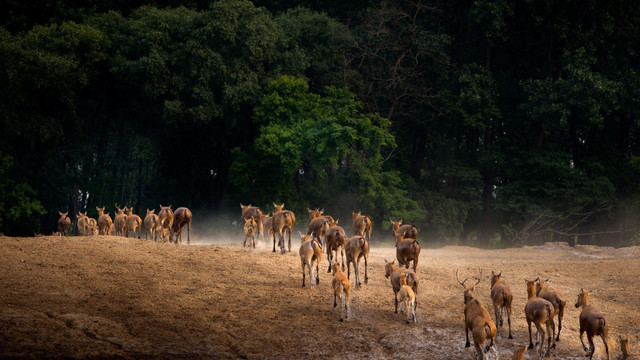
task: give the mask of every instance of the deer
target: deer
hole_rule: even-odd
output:
[[[511,316],[513,296],[509,286],[502,280],[501,276],[502,272],[496,274],[492,270],[491,283],[491,298],[493,303],[495,314],[495,321],[498,325],[498,329],[503,326],[503,311],[506,312],[509,329],[508,336],[509,339],[513,339],[511,328]]]
[[[519,346],[519,344],[516,348],[513,358],[513,360],[524,360],[524,356],[526,348],[523,346]]]
[[[420,246],[416,239],[412,238],[404,239],[402,234],[397,233],[395,237],[401,241],[397,241],[396,250],[396,257],[398,261],[399,266],[404,266],[409,269],[409,263],[413,260],[413,271],[416,272],[420,251]]]
[[[160,205],[160,210],[158,214],[161,226],[161,238],[163,242],[166,239],[171,242],[170,235],[170,229],[173,224],[174,218],[174,214],[172,208],[171,210],[171,205],[167,206]],[[167,229],[166,231],[163,229]]]
[[[485,355],[494,344],[497,331],[496,327],[489,313],[481,302],[475,296],[475,287],[480,281],[481,272],[475,284],[470,287],[464,286],[468,278],[461,282],[458,277],[459,268],[456,272],[456,279],[464,290],[464,302],[465,306],[464,310],[466,339],[465,348],[470,347],[469,334],[469,330],[471,330],[474,342],[477,358],[483,360]]]
[[[124,233],[125,237],[128,237],[129,232],[133,232],[135,238],[136,230],[138,234],[138,239],[140,239],[141,235],[142,219],[136,214],[132,214],[133,207],[124,207],[127,214],[125,231]]]
[[[549,301],[554,307],[554,311],[557,315],[558,321],[558,328],[555,341],[561,341],[559,336],[562,329],[562,322],[564,314],[564,310],[566,306],[566,301],[560,292],[547,284],[549,282],[549,278],[545,281],[539,279],[536,285],[536,295]]]
[[[359,267],[360,259],[364,257],[364,266],[365,270],[364,281],[366,285],[368,281],[367,264],[369,252],[369,244],[363,236],[356,235],[346,240],[345,245],[345,250],[347,261],[347,276],[350,280],[350,264],[353,264],[355,276],[355,285],[358,289],[361,285],[359,274]]]
[[[145,233],[145,239],[148,239],[150,233],[152,240],[157,241],[157,231],[161,229],[161,224],[159,218],[157,214],[155,214],[155,209],[151,210],[150,211],[147,207],[146,211],[146,215],[144,221],[146,235]]]
[[[343,272],[341,266],[335,261],[332,267],[333,272],[332,287],[334,295],[334,301],[333,308],[337,307],[337,298],[339,297],[341,301],[340,306],[340,315],[339,319],[341,323],[344,318],[348,318],[350,314],[350,301],[349,292],[350,286],[348,276]]]
[[[401,274],[406,274],[406,281],[413,291],[414,295],[417,295],[418,291],[418,278],[415,272],[409,269],[401,267],[395,267],[395,260],[388,262],[385,258],[385,277],[390,279],[390,280],[394,293],[395,313],[398,313],[398,293],[401,287],[401,279],[400,281]],[[417,306],[417,301],[415,301],[413,305]]]
[[[295,215],[292,211],[288,210],[283,210],[284,203],[280,205],[274,204],[276,211],[273,216],[272,225],[272,230],[274,234],[274,243],[273,252],[275,252],[275,235],[277,235],[279,240],[279,244],[282,254],[286,253],[285,244],[285,236],[288,231],[288,250],[290,253],[291,247],[291,236],[294,225],[296,220]]]
[[[638,360],[638,357],[630,354],[630,347],[629,340],[628,336],[625,337],[619,336],[619,341],[622,354],[622,355],[620,359],[623,360]]]
[[[262,210],[258,207],[250,205],[252,204],[246,205],[241,204],[240,202],[240,206],[242,210],[242,218],[245,220],[250,217],[255,221],[257,226],[257,230],[256,235],[260,236],[264,239],[263,215]]]
[[[87,212],[83,213],[79,212],[76,214],[77,222],[77,231],[78,235],[83,236],[88,236],[89,229],[88,226],[89,226],[88,221],[89,217],[87,216]]]
[[[604,317],[604,315],[591,305],[589,305],[589,295],[587,291],[580,289],[575,306],[577,308],[581,308],[581,312],[579,318],[580,330],[579,330],[581,342],[584,350],[591,360],[595,350],[595,346],[593,340],[593,336],[600,336],[604,344],[608,360],[609,358],[609,353],[607,341],[608,333],[608,325]],[[589,348],[586,347],[583,340],[583,335],[586,331],[589,344]]]
[[[257,230],[257,224],[255,220],[251,217],[248,218],[244,220],[245,222],[243,227],[244,231],[245,239],[244,237],[243,247],[247,247],[247,239],[249,239],[249,245],[250,249],[251,247],[255,248],[255,237]]]
[[[97,223],[97,220],[93,218],[87,218],[87,229],[88,235],[92,236],[94,235],[98,235],[99,231]]]
[[[527,288],[528,300],[525,306],[525,314],[528,327],[530,344],[529,344],[528,349],[534,349],[534,345],[532,341],[532,330],[531,323],[533,323],[536,327],[538,335],[540,335],[540,358],[548,356],[550,349],[555,349],[555,324],[553,319],[554,313],[554,307],[548,300],[535,296],[535,283],[538,279],[531,281],[525,279],[525,283]],[[541,326],[545,324],[548,343],[546,354],[544,351],[544,347],[545,329]]]
[[[98,212],[98,216],[99,234],[102,235],[110,235],[110,232],[113,226],[113,222],[109,214],[109,213],[104,214],[105,207],[99,208],[101,207],[95,207]]]
[[[335,225],[330,227],[325,234],[325,244],[327,256],[329,262],[328,273],[332,272],[332,265],[334,258],[333,254],[335,251],[335,258],[337,262],[338,250],[339,248],[342,258],[342,266],[344,269],[344,248],[346,239],[347,239],[345,231],[341,226],[337,225],[337,220]]]
[[[301,261],[302,271],[302,287],[305,287],[305,268],[307,266],[311,285],[319,284],[319,263],[321,262],[322,254],[322,248],[317,240],[308,234],[307,235],[300,233],[301,237],[301,244],[299,249],[299,253]],[[316,273],[315,284],[312,273],[314,261],[316,265]]]
[[[126,208],[127,210],[126,206],[123,208],[119,208],[117,204],[118,203],[114,204],[117,210],[117,212],[114,216],[113,224],[115,228],[116,237],[117,236],[124,236],[126,225],[127,218],[127,214],[125,214]]]
[[[418,236],[418,230],[412,225],[408,224],[402,225],[402,220],[395,222],[393,220],[389,219],[392,225],[392,232],[396,240],[396,247],[400,241],[398,235],[398,234],[402,234],[402,239],[409,239],[409,238],[417,240]]]
[[[188,233],[187,244],[190,244],[190,226],[192,219],[192,212],[188,208],[184,207],[178,207],[174,212],[174,219],[173,224],[170,228],[170,240],[177,244],[182,244],[182,234],[184,226],[186,225]]]
[[[307,234],[312,236],[312,238],[317,239],[321,245],[323,243],[322,239],[325,235],[326,231],[330,228],[330,222],[329,218],[322,216],[319,217],[315,218],[310,222],[308,226],[308,230]]]
[[[407,315],[406,324],[408,324],[413,320],[415,324],[417,321],[415,312],[416,308],[415,294],[410,286],[407,285],[407,275],[404,271],[400,275],[401,287],[399,293],[401,305],[400,308],[401,313],[406,310]]]
[[[372,222],[370,216],[362,215],[360,211],[358,212],[352,212],[352,216],[354,231],[354,235],[359,235],[366,236],[368,243],[371,239],[372,229]]]
[[[59,211],[58,210],[60,217],[58,221],[58,230],[61,234],[63,236],[67,236],[71,225],[71,220],[68,216],[68,211],[64,213],[63,213]]]
[[[308,208],[309,219],[309,223],[310,222],[314,219],[321,216],[324,211],[324,209],[320,210],[317,207],[315,210],[311,209]]]

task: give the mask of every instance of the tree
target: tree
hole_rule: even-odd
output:
[[[246,196],[256,200],[258,204],[268,204],[273,201],[283,201],[296,211],[304,211],[309,204],[321,204],[343,216],[349,216],[352,209],[360,209],[379,218],[408,215],[417,216],[419,207],[403,188],[403,179],[398,172],[384,169],[386,158],[396,145],[394,139],[388,131],[389,121],[375,114],[361,113],[359,104],[351,93],[344,89],[328,87],[324,95],[312,94],[304,80],[286,75],[270,84],[269,91],[255,111],[254,122],[259,128],[259,134],[250,149],[233,149],[234,160],[231,170],[231,179],[238,188],[250,189]]]

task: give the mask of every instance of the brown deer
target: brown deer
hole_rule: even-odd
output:
[[[545,299],[549,301],[554,307],[554,311],[557,315],[558,321],[558,329],[556,335],[556,341],[561,341],[559,336],[562,329],[562,322],[564,314],[564,310],[566,306],[566,301],[560,292],[547,284],[549,282],[549,278],[545,281],[539,279],[536,285],[536,292],[537,296]]]
[[[401,312],[406,311],[407,315],[406,324],[409,324],[411,320],[417,322],[415,311],[416,309],[415,294],[410,286],[407,285],[407,275],[405,272],[401,272],[400,275],[401,288],[400,289],[399,294],[401,306],[400,305]]]
[[[348,318],[350,314],[349,293],[350,286],[349,282],[348,277],[342,270],[342,269],[338,263],[335,261],[332,267],[333,271],[332,288],[334,295],[334,302],[333,306],[334,308],[338,306],[336,299],[339,297],[341,301],[340,308],[340,315],[339,320],[342,322],[344,318]]]
[[[291,237],[293,228],[296,220],[295,215],[292,211],[288,210],[283,210],[284,204],[278,205],[274,203],[276,211],[273,216],[272,225],[272,230],[274,234],[274,245],[273,252],[275,252],[275,235],[278,235],[280,249],[283,254],[286,252],[285,243],[285,237],[288,231],[288,251],[291,252]]]
[[[609,358],[609,354],[607,341],[608,333],[608,325],[603,314],[596,310],[593,306],[589,305],[589,301],[588,292],[581,289],[578,295],[576,304],[575,305],[576,308],[582,308],[579,319],[580,329],[580,340],[584,350],[591,360],[595,349],[593,338],[595,336],[600,336],[604,344],[608,360]],[[583,340],[583,335],[586,331],[589,344],[589,348],[586,347]]]
[[[367,264],[369,252],[369,244],[363,236],[354,236],[346,240],[345,245],[345,250],[347,261],[347,275],[350,279],[350,264],[353,264],[355,276],[355,284],[356,288],[361,286],[359,275],[359,267],[360,259],[364,257],[364,263],[365,272],[364,281],[366,285],[368,281]]]
[[[331,266],[334,260],[334,251],[335,253],[335,261],[337,261],[338,253],[339,248],[342,258],[342,266],[344,269],[344,247],[346,239],[347,239],[345,231],[341,226],[338,226],[336,221],[336,225],[330,227],[325,234],[325,243],[327,258],[329,261],[328,273],[332,271]]]
[[[361,212],[352,212],[353,225],[354,229],[354,235],[358,235],[365,236],[368,242],[372,241],[371,240],[372,228],[372,222],[370,216],[362,215]]]
[[[535,283],[538,279],[531,281],[525,279],[525,283],[527,287],[528,300],[525,306],[525,313],[528,326],[530,344],[528,348],[532,349],[535,347],[532,341],[532,332],[531,323],[533,322],[536,327],[537,332],[540,336],[540,357],[548,356],[550,349],[555,349],[555,324],[553,319],[554,313],[553,305],[547,300],[536,296],[535,293]],[[541,326],[545,324],[548,341],[547,352],[544,352],[544,347],[545,329]],[[551,343],[553,338],[553,344]]]
[[[174,217],[173,226],[170,227],[170,240],[177,244],[182,242],[182,234],[184,226],[186,225],[188,233],[187,244],[190,244],[190,226],[192,219],[192,212],[188,208],[184,207],[178,207],[174,212]]]
[[[249,239],[249,245],[250,249],[251,247],[255,248],[255,237],[257,230],[257,226],[256,222],[253,218],[250,217],[244,220],[245,222],[243,227],[245,236],[244,238],[243,247],[247,247],[247,239]]]
[[[623,360],[638,360],[638,357],[630,354],[630,349],[629,338],[620,336],[619,339],[620,346],[622,354],[622,355],[620,359]]]
[[[307,266],[310,280],[310,285],[319,284],[319,264],[321,261],[322,253],[322,249],[318,241],[308,235],[301,234],[301,245],[299,249],[299,253],[301,261],[302,271],[302,287],[305,287],[305,268]],[[312,275],[313,265],[314,261],[316,265],[316,274],[315,283]]]
[[[398,293],[401,287],[401,282],[400,278],[402,273],[406,274],[406,281],[411,288],[415,296],[418,292],[418,278],[415,272],[409,269],[406,269],[402,267],[395,267],[394,262],[395,261],[389,262],[385,258],[385,277],[390,279],[390,280],[394,293],[395,313],[398,313]],[[417,306],[417,301],[413,303]]]
[[[98,220],[99,234],[102,235],[110,235],[110,232],[113,227],[113,222],[109,214],[109,213],[104,214],[105,207],[99,208],[101,207],[95,207],[98,212]]]
[[[145,233],[145,239],[148,239],[150,233],[152,240],[157,241],[157,233],[161,227],[161,223],[157,214],[155,214],[155,209],[151,210],[150,211],[147,207],[146,214],[144,221],[146,235]]]
[[[310,222],[314,219],[321,216],[324,210],[319,210],[318,208],[314,209],[316,210],[308,209],[309,218],[309,222]]]
[[[524,360],[524,356],[526,348],[523,346],[519,346],[519,344],[516,348],[513,358],[513,360]]]
[[[326,231],[330,228],[330,220],[326,217],[320,216],[315,218],[310,222],[308,226],[308,230],[307,234],[313,236],[311,237],[317,240],[322,244],[322,239],[325,235]]]
[[[458,270],[456,270],[456,279],[464,290],[464,301],[465,307],[464,311],[466,340],[465,348],[470,347],[469,335],[468,334],[471,329],[477,358],[483,360],[485,355],[494,344],[497,332],[496,327],[484,305],[475,297],[475,287],[480,281],[481,272],[475,284],[470,287],[464,286],[468,278],[461,282],[458,277]]]
[[[126,208],[127,207],[121,208],[119,208],[117,204],[115,204],[116,210],[117,208],[117,212],[114,216],[113,224],[115,229],[115,232],[116,236],[124,236],[126,224],[127,215],[125,214]]]
[[[89,236],[89,228],[87,212],[83,213],[79,212],[76,216],[77,220],[77,234],[81,236]]]
[[[264,239],[263,215],[263,213],[261,209],[255,206],[250,205],[252,204],[246,205],[240,204],[242,211],[242,218],[245,220],[250,217],[253,218],[256,223],[257,227],[257,235],[262,237]]]
[[[67,216],[68,212],[63,213],[59,211],[60,219],[59,217],[58,224],[58,230],[62,235],[63,236],[67,236],[71,225],[71,219]]]
[[[402,235],[401,239],[413,239],[417,240],[418,236],[418,230],[412,225],[408,224],[402,225],[402,220],[395,222],[393,220],[389,219],[392,225],[392,232],[396,240],[396,247],[400,241],[399,234]]]
[[[495,320],[498,325],[498,329],[503,326],[503,311],[506,312],[509,329],[508,336],[509,339],[513,339],[511,328],[511,316],[513,296],[509,287],[501,278],[501,273],[495,274],[492,270],[491,285],[491,296],[495,313]]]
[[[133,207],[124,207],[127,214],[126,221],[126,225],[124,234],[126,238],[130,232],[133,232],[133,236],[135,237],[137,231],[137,237],[139,240],[141,236],[142,220],[137,214],[132,213]]]
[[[171,210],[172,205],[166,206],[162,206],[160,203],[160,210],[158,214],[159,219],[161,224],[161,240],[163,241],[168,240],[166,241],[171,241],[170,236],[170,228],[172,227],[174,219],[174,214],[172,208]]]
[[[403,239],[403,234],[396,234],[397,239],[399,239],[396,246],[396,257],[399,263],[399,266],[404,266],[408,268],[411,261],[413,261],[413,271],[415,272],[417,268],[417,264],[419,259],[420,250],[420,246],[416,239],[414,238]]]

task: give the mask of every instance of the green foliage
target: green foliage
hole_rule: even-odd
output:
[[[37,193],[31,186],[26,183],[17,183],[10,179],[10,174],[15,165],[12,157],[4,154],[0,150],[0,210],[0,233],[10,236],[30,236],[40,231],[38,219],[38,216],[46,213],[45,209],[39,200],[37,200]]]
[[[400,215],[417,208],[417,204],[407,196],[407,191],[402,189],[402,178],[398,172],[383,170],[384,161],[383,152],[388,152],[396,146],[394,138],[388,131],[389,121],[375,114],[364,114],[359,111],[360,105],[348,90],[328,87],[324,96],[311,93],[305,81],[291,76],[285,76],[270,84],[269,91],[255,111],[254,121],[260,130],[252,147],[247,150],[235,149],[230,178],[238,188],[260,187],[259,204],[267,204],[279,198],[294,209],[303,210],[310,204],[321,204],[328,208],[345,208],[358,205],[381,216],[387,214]],[[338,199],[344,199],[347,193],[351,197],[349,204],[337,204]]]

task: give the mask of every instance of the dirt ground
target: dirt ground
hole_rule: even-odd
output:
[[[637,354],[640,325],[640,291],[637,286],[640,267],[640,247],[618,249],[587,246],[570,247],[563,243],[513,249],[487,250],[466,247],[422,248],[418,269],[421,282],[418,295],[417,324],[405,324],[403,315],[393,313],[393,293],[388,279],[384,277],[384,259],[395,259],[395,248],[372,247],[368,263],[369,283],[356,290],[352,273],[351,318],[338,322],[338,310],[334,308],[326,257],[322,259],[319,285],[301,287],[302,276],[298,252],[299,240],[295,241],[289,254],[272,253],[270,244],[262,243],[254,250],[243,248],[241,235],[236,239],[215,243],[208,239],[193,240],[191,246],[155,243],[151,241],[102,236],[74,237],[0,238],[0,358],[205,358],[288,359],[312,358],[333,359],[474,359],[474,348],[465,348],[462,287],[455,280],[455,270],[460,269],[462,277],[475,276],[483,269],[482,280],[476,288],[476,294],[492,315],[489,276],[492,270],[500,271],[514,293],[513,316],[513,340],[507,339],[505,327],[487,358],[511,359],[515,346],[529,344],[523,308],[527,299],[524,278],[551,278],[551,284],[564,294],[568,304],[560,340],[550,359],[585,359],[578,337],[578,310],[574,306],[580,287],[590,290],[590,303],[604,313],[610,327],[609,345],[612,360],[620,355],[617,335],[631,335],[632,351]],[[597,339],[595,358],[605,358],[602,342]],[[538,357],[531,349],[526,355],[527,360]]]

